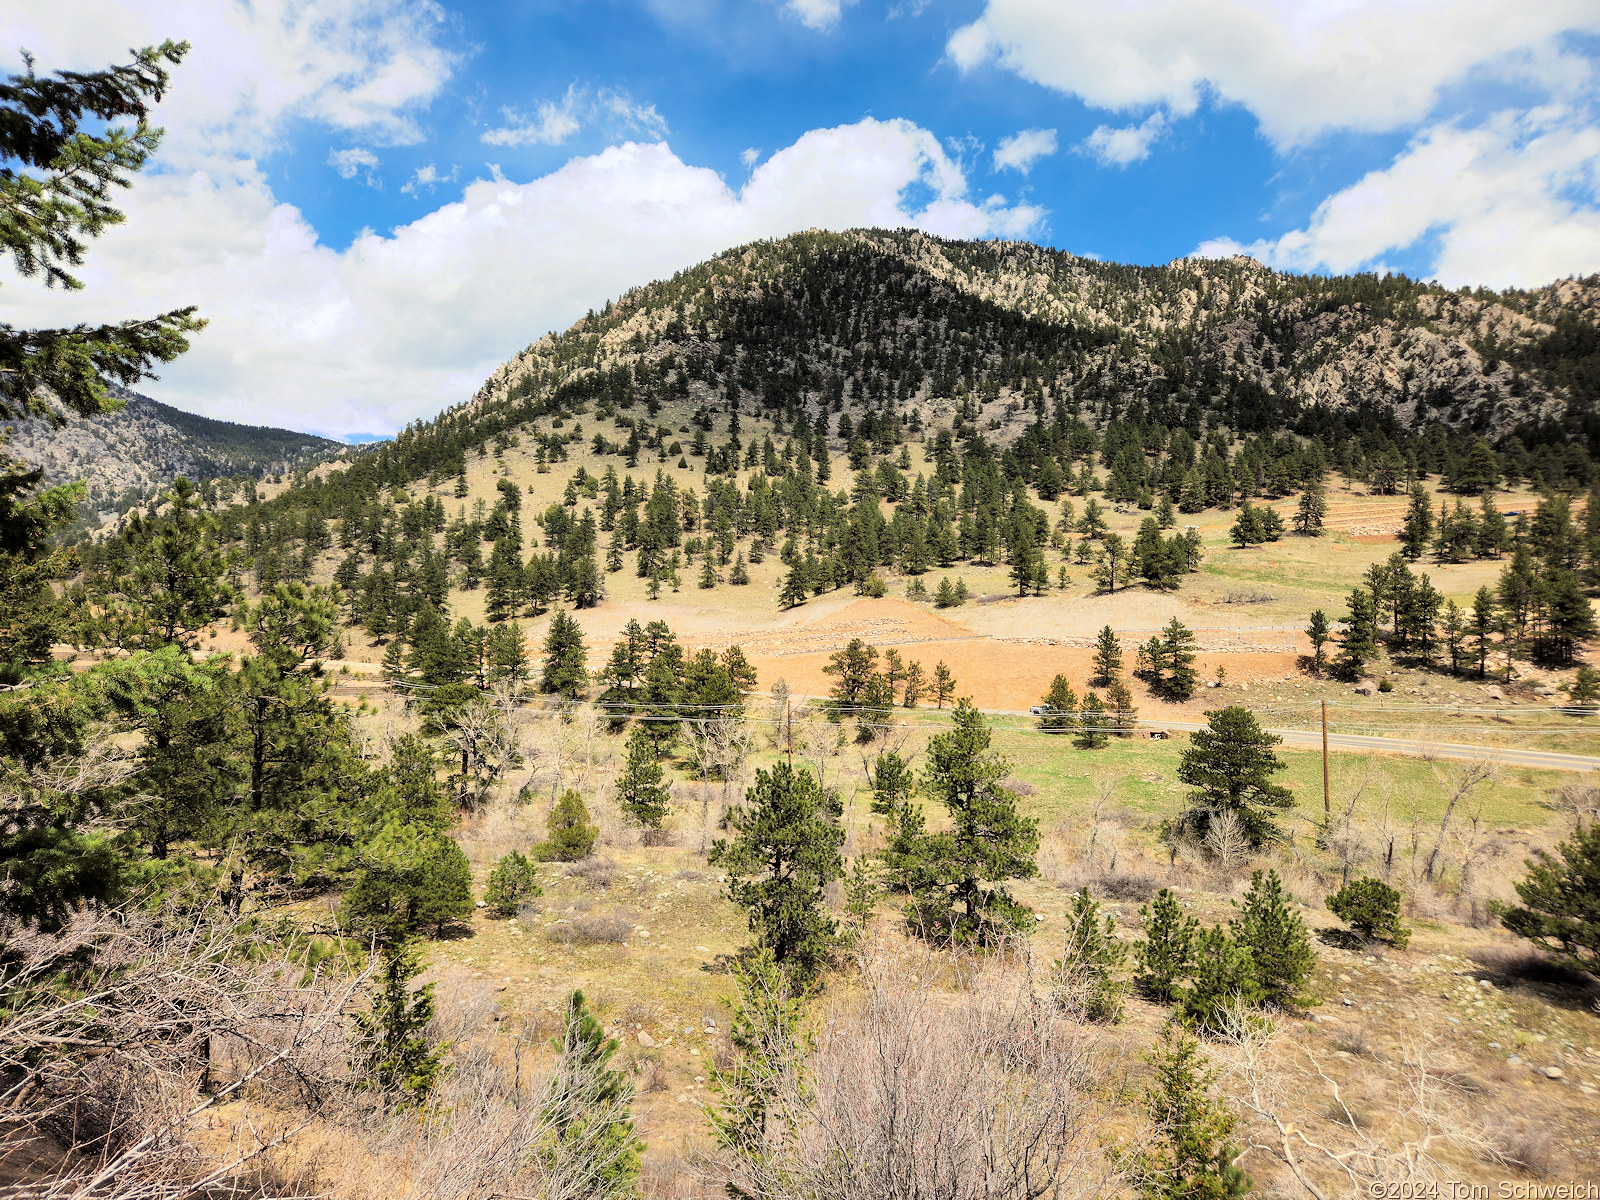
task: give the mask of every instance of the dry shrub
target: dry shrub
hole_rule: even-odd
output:
[[[1359,1026],[1346,1026],[1338,1029],[1331,1040],[1336,1049],[1360,1057],[1370,1056],[1373,1051],[1372,1043],[1365,1029]]]
[[[1492,1161],[1530,1174],[1537,1178],[1549,1178],[1561,1171],[1563,1160],[1556,1141],[1547,1130],[1519,1122],[1508,1121],[1491,1130],[1491,1145],[1485,1157]]]
[[[609,889],[620,875],[620,870],[615,862],[608,858],[593,855],[566,865],[566,876],[579,880],[593,890],[602,891]]]
[[[617,944],[627,941],[636,926],[637,918],[632,914],[615,912],[608,914],[581,914],[570,920],[561,920],[545,929],[545,935],[549,940],[565,944],[595,944],[606,943]]]
[[[516,918],[520,924],[531,926],[536,923],[542,914],[542,906],[535,900],[524,900],[518,903]]]
[[[672,847],[679,844],[679,835],[677,830],[669,828],[648,828],[643,831],[641,838],[643,845],[647,847]]]
[[[1036,988],[1025,959],[1003,952],[961,967],[969,985],[952,995],[940,985],[950,961],[927,949],[877,942],[862,948],[858,995],[838,998],[817,1021],[815,1049],[805,1055],[790,1041],[787,1061],[805,1060],[805,1071],[779,1070],[766,1078],[777,1098],[762,1144],[741,1155],[726,1152],[707,1158],[704,1168],[714,1181],[777,1200],[803,1196],[817,1200],[872,1200],[887,1196],[936,1196],[953,1200],[1009,1200],[1046,1195],[1065,1200],[1109,1193],[1114,1175],[1097,1132],[1106,1115],[1098,1097],[1115,1090],[1099,1034],[1063,1018]]]
[[[1122,870],[1103,873],[1090,886],[1095,895],[1112,900],[1143,903],[1151,900],[1160,888],[1160,884],[1152,874],[1139,870]]]

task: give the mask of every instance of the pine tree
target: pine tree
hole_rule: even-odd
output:
[[[762,1166],[769,1150],[769,1118],[784,1089],[804,1086],[806,1053],[812,1046],[802,1030],[804,993],[796,989],[777,965],[770,950],[759,948],[733,962],[732,971],[738,991],[738,1003],[728,1034],[732,1056],[718,1055],[710,1066],[709,1088],[719,1101],[707,1114],[716,1141],[746,1162]]]
[[[1078,735],[1075,743],[1078,749],[1104,749],[1109,743],[1109,724],[1104,704],[1096,693],[1086,692],[1079,711]]]
[[[1430,499],[1421,482],[1413,484],[1410,490],[1407,512],[1399,538],[1405,558],[1413,562],[1421,558],[1433,534],[1434,522]]]
[[[1136,1149],[1123,1153],[1124,1164],[1138,1194],[1146,1200],[1242,1200],[1252,1189],[1254,1181],[1235,1164],[1239,1153],[1231,1143],[1237,1119],[1221,1100],[1213,1096],[1215,1073],[1206,1067],[1197,1042],[1181,1029],[1169,1024],[1162,1029],[1160,1046],[1149,1057],[1157,1076],[1146,1092],[1146,1105],[1154,1136]]]
[[[785,608],[792,608],[805,603],[808,591],[808,581],[807,572],[803,563],[797,561],[790,569],[784,580],[780,594],[780,605]]]
[[[619,1043],[608,1038],[591,1012],[581,991],[573,991],[567,1006],[562,1031],[552,1042],[559,1056],[542,1113],[552,1132],[539,1151],[547,1178],[558,1183],[550,1190],[561,1195],[606,1200],[629,1200],[636,1196],[643,1145],[635,1135],[630,1110],[633,1087],[622,1072],[610,1064]]]
[[[1066,936],[1063,957],[1054,964],[1053,971],[1056,981],[1055,997],[1057,1004],[1096,1022],[1115,1023],[1122,1015],[1124,985],[1116,976],[1126,961],[1127,951],[1116,935],[1116,919],[1107,914],[1102,925],[1099,907],[1084,887],[1079,891],[1066,915]]]
[[[547,839],[536,848],[536,857],[546,861],[573,862],[584,858],[591,854],[598,835],[598,828],[589,822],[589,813],[580,793],[570,788],[564,791],[549,813],[547,819]]]
[[[386,1104],[405,1106],[422,1105],[447,1069],[443,1061],[446,1046],[431,1047],[425,1035],[435,1012],[434,985],[430,983],[413,990],[410,983],[424,968],[415,949],[404,940],[383,947],[381,970],[367,1010],[354,1014],[356,1075],[365,1087],[382,1093]]]
[[[1325,898],[1328,909],[1364,940],[1382,939],[1403,948],[1409,941],[1409,931],[1400,924],[1399,916],[1402,897],[1399,891],[1376,879],[1362,877],[1345,884],[1339,892]]]
[[[915,709],[927,686],[922,666],[919,661],[913,661],[908,665],[902,691],[902,707],[909,709]]]
[[[736,556],[727,581],[734,586],[745,586],[749,584],[750,579],[742,551]]]
[[[702,589],[712,589],[717,585],[718,579],[709,554],[702,558],[702,566],[697,585]]]
[[[1528,874],[1514,886],[1522,904],[1508,907],[1501,914],[1502,923],[1514,934],[1530,940],[1550,953],[1558,962],[1594,974],[1600,974],[1600,824],[1579,824],[1571,838],[1560,843],[1555,856],[1538,849],[1527,863]]]
[[[1301,496],[1293,523],[1296,533],[1302,536],[1317,537],[1323,535],[1326,512],[1326,499],[1322,483],[1318,480],[1307,485]]]
[[[1159,649],[1152,689],[1167,699],[1181,702],[1191,697],[1198,683],[1198,673],[1195,666],[1196,658],[1194,651],[1195,639],[1193,633],[1174,616],[1158,637],[1151,640]]]
[[[2,90],[8,120],[0,147],[0,212],[4,212],[4,242],[16,273],[26,278],[42,275],[46,286],[75,290],[83,285],[69,270],[82,264],[88,240],[123,220],[124,214],[110,203],[112,187],[127,187],[158,147],[164,131],[147,123],[151,101],[159,101],[171,81],[166,66],[180,64],[191,46],[169,41],[134,52],[133,61],[96,72],[36,76],[29,61],[23,74],[10,76]],[[49,330],[0,329],[0,422],[42,417],[59,427],[64,411],[87,417],[121,407],[107,392],[107,381],[129,386],[152,376],[155,362],[170,362],[188,350],[187,336],[205,326],[191,306],[137,321]],[[136,120],[132,131],[118,121],[126,116]]]
[[[587,685],[586,654],[582,631],[575,620],[562,608],[553,613],[544,643],[544,662],[540,690],[547,694],[557,694],[570,699],[578,699]]]
[[[844,808],[837,793],[821,788],[809,770],[778,762],[770,772],[759,770],[743,804],[730,808],[727,819],[736,837],[716,840],[707,861],[726,870],[729,899],[745,910],[756,949],[770,951],[776,964],[801,988],[811,984],[823,967],[836,930],[823,898],[825,887],[845,874],[840,851],[845,836],[840,820]]]
[[[1327,664],[1326,646],[1331,639],[1328,621],[1324,612],[1320,608],[1313,611],[1305,631],[1313,649],[1312,662],[1313,669],[1319,676],[1323,673]]]
[[[1302,918],[1290,906],[1276,871],[1271,869],[1265,876],[1258,870],[1252,873],[1251,886],[1238,916],[1230,922],[1230,929],[1236,942],[1250,951],[1256,980],[1263,1001],[1280,1008],[1302,1007],[1308,1002],[1304,992],[1318,962]]]
[[[1078,724],[1077,715],[1080,701],[1070,683],[1064,675],[1058,673],[1053,679],[1049,692],[1044,696],[1039,722],[1039,729],[1058,733],[1068,731]]]
[[[1195,940],[1189,987],[1179,994],[1180,1014],[1189,1027],[1203,1034],[1225,1033],[1229,1019],[1241,1009],[1256,1006],[1262,998],[1251,951],[1231,938],[1221,926],[1201,930]]]
[[[1096,646],[1092,659],[1096,677],[1102,685],[1108,685],[1120,678],[1123,668],[1123,658],[1121,645],[1109,623],[1102,628],[1096,639]]]
[[[1337,664],[1338,672],[1346,678],[1358,678],[1363,672],[1367,663],[1377,653],[1377,604],[1371,592],[1357,587],[1350,594],[1347,602],[1348,614],[1341,622],[1345,627],[1339,637],[1341,652]]]
[[[663,783],[664,773],[658,762],[655,745],[642,727],[635,727],[627,743],[624,769],[617,781],[618,804],[622,809],[648,828],[658,829],[670,809],[670,788]]]
[[[963,697],[954,712],[952,729],[929,740],[928,764],[922,786],[945,806],[952,828],[926,837],[920,850],[922,861],[914,892],[912,919],[919,932],[949,935],[962,942],[984,944],[1023,926],[1031,911],[1014,901],[1003,885],[1005,880],[1031,878],[1038,873],[1034,856],[1040,841],[1036,822],[1019,814],[1015,795],[999,782],[1009,774],[1010,762],[990,750],[991,734],[982,715]]]
[[[1185,915],[1173,891],[1163,888],[1158,893],[1152,905],[1139,908],[1146,938],[1135,946],[1136,973],[1133,978],[1133,986],[1148,999],[1171,1004],[1177,997],[1180,981],[1188,976],[1192,967],[1195,940],[1200,925],[1197,919]]]
[[[485,905],[504,917],[514,916],[523,900],[542,895],[542,888],[538,885],[536,869],[526,856],[515,849],[501,857],[491,872],[485,889],[484,898]]]
[[[946,702],[953,698],[956,684],[955,678],[949,667],[941,660],[934,669],[934,691],[937,707],[942,710]]]
[[[1180,781],[1191,786],[1192,807],[1183,819],[1192,832],[1203,835],[1216,813],[1231,812],[1255,848],[1275,839],[1281,834],[1266,810],[1291,808],[1295,801],[1290,790],[1270,782],[1270,776],[1286,766],[1271,750],[1283,739],[1262,729],[1249,709],[1237,706],[1207,712],[1208,727],[1192,734],[1190,747],[1182,752],[1177,774]]]

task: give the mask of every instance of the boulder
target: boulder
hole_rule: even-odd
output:
[[[1370,696],[1376,694],[1377,688],[1375,684],[1370,681],[1363,681],[1355,686],[1353,690],[1357,695]]]
[[[637,1040],[640,1046],[648,1049],[656,1046],[656,1041],[646,1032],[641,1030],[637,1035]]]

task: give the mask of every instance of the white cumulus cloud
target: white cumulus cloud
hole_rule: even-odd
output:
[[[1125,127],[1097,126],[1078,148],[1103,165],[1124,167],[1148,157],[1154,142],[1166,130],[1166,120],[1162,112],[1156,112],[1139,124]]]
[[[1002,139],[993,155],[993,166],[995,170],[1012,169],[1026,174],[1038,159],[1054,154],[1057,150],[1057,132],[1053,129],[1028,129]]]
[[[480,138],[486,144],[508,146],[561,145],[587,125],[601,122],[613,131],[663,138],[669,127],[654,105],[637,102],[625,92],[609,89],[598,91],[572,84],[560,101],[541,101],[529,116],[512,107],[502,110],[508,124],[486,131]]]
[[[349,180],[361,175],[368,184],[375,187],[380,186],[380,182],[376,172],[380,164],[378,157],[371,151],[362,147],[353,147],[330,152],[327,162],[343,178]]]
[[[447,173],[440,172],[434,164],[430,163],[415,170],[411,179],[401,187],[401,193],[420,197],[425,192],[429,192],[446,183],[455,182],[459,173],[459,167],[454,167]]]
[[[1267,136],[1280,147],[1298,145],[1331,130],[1381,131],[1407,127],[1428,117],[1443,90],[1477,71],[1492,71],[1575,95],[1594,86],[1593,68],[1562,40],[1572,33],[1600,33],[1600,5],[1587,0],[1267,0],[987,0],[982,15],[950,36],[946,53],[964,71],[992,62],[1041,85],[1078,97],[1093,107],[1122,111],[1159,107],[1176,116],[1192,113],[1206,94],[1250,110]]]
[[[1505,112],[1474,128],[1445,124],[1426,128],[1392,162],[1321,202],[1304,228],[1246,244],[1223,237],[1201,244],[1196,253],[1210,258],[1245,252],[1277,268],[1347,272],[1379,265],[1386,254],[1423,244],[1433,245],[1432,274],[1447,285],[1534,286],[1565,276],[1600,271],[1600,130],[1576,112],[1553,108],[1529,113]]]
[[[125,60],[128,49],[176,36],[190,39],[194,49],[175,72],[173,87],[157,111],[168,131],[160,160],[167,165],[200,165],[224,156],[256,156],[275,148],[291,121],[306,121],[378,144],[410,144],[421,138],[415,115],[449,78],[456,58],[439,43],[443,14],[431,0],[254,0],[249,4],[194,0],[164,0],[159,4],[108,4],[100,0],[56,0],[49,4],[15,4],[0,8],[0,54],[11,58],[19,46],[33,51],[41,71],[91,68]]]
[[[812,29],[826,32],[837,26],[841,18],[843,8],[855,2],[855,0],[786,0],[785,9],[803,24]]]

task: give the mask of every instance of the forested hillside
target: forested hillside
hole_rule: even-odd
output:
[[[1565,659],[1587,626],[1573,597],[1597,578],[1600,529],[1576,530],[1566,496],[1592,485],[1596,393],[1592,281],[1505,295],[1453,293],[1397,277],[1318,278],[1275,274],[1245,259],[1130,269],[1019,244],[945,242],[918,233],[806,234],[731,251],[669,281],[640,288],[503,365],[470,403],[413,427],[344,468],[303,475],[269,501],[220,509],[218,536],[260,594],[282,581],[338,583],[350,622],[378,641],[406,634],[413,616],[479,590],[488,621],[598,604],[618,571],[659,588],[741,586],[770,554],[782,564],[774,609],[845,587],[876,596],[897,573],[917,599],[926,571],[1002,563],[1020,596],[1066,587],[1070,568],[1085,568],[1100,589],[1178,589],[1203,561],[1195,514],[1237,508],[1240,545],[1278,540],[1286,525],[1270,502],[1296,496],[1295,532],[1320,532],[1329,473],[1377,495],[1406,496],[1413,509],[1407,555],[1457,562],[1506,554],[1512,536],[1491,497],[1495,489],[1527,486],[1552,496],[1539,590],[1533,559],[1518,559],[1530,600],[1516,602],[1516,628]],[[1118,508],[1143,514],[1134,536],[1108,530],[1105,513]],[[91,576],[117,574],[116,545],[90,554]],[[1549,644],[1540,632],[1564,610],[1577,622]],[[1444,493],[1437,510],[1417,498],[1424,484]],[[513,461],[551,482],[516,482]]]
[[[98,512],[116,512],[145,500],[181,475],[195,482],[283,474],[312,465],[346,449],[341,443],[317,436],[280,429],[210,419],[176,409],[126,389],[112,388],[109,393],[123,404],[117,411],[86,417],[69,417],[65,426],[57,429],[41,418],[9,425],[8,451],[29,465],[43,470],[46,485],[79,481],[86,483],[88,507]]]

